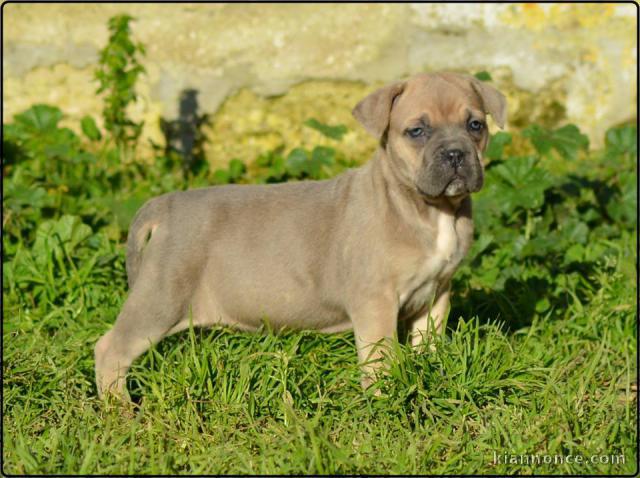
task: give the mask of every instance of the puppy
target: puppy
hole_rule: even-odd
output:
[[[418,75],[375,91],[356,106],[352,114],[380,143],[374,158],[364,165],[330,180],[294,182],[275,185],[228,185],[162,195],[147,202],[135,216],[128,236],[127,269],[130,292],[113,328],[100,339],[95,347],[96,379],[99,395],[109,392],[126,396],[125,376],[133,360],[164,337],[189,327],[223,324],[250,331],[258,329],[265,318],[276,328],[312,329],[330,333],[353,328],[365,387],[371,383],[383,351],[376,345],[394,336],[400,320],[408,324],[413,345],[444,330],[449,306],[450,279],[472,242],[471,194],[483,186],[482,154],[488,142],[486,113],[502,128],[506,118],[506,98],[492,87],[466,74],[439,73]]]

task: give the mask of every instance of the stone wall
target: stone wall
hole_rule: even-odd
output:
[[[175,118],[181,90],[197,89],[200,111],[212,114],[206,155],[216,164],[237,157],[247,160],[281,143],[289,147],[329,142],[301,123],[310,116],[329,123],[344,123],[351,129],[342,147],[355,156],[367,154],[375,145],[349,115],[354,104],[376,86],[417,72],[443,69],[468,72],[489,71],[495,82],[509,97],[510,129],[536,121],[552,126],[569,122],[577,123],[598,146],[607,127],[636,117],[637,6],[630,4],[161,4],[48,4],[3,4],[3,122],[38,101],[61,106],[72,128],[85,113],[99,117],[102,105],[91,77],[99,51],[108,39],[107,18],[126,12],[137,19],[132,25],[135,38],[147,45],[147,54],[143,61],[148,73],[139,84],[140,99],[130,113],[146,121],[144,136],[162,144],[158,118]]]

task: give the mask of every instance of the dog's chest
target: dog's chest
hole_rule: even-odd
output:
[[[448,214],[440,214],[437,221],[437,232],[428,243],[424,244],[420,252],[416,254],[409,272],[402,276],[399,285],[399,294],[400,308],[403,315],[408,316],[418,313],[430,306],[440,285],[445,281],[449,279],[459,264],[464,254],[464,238],[460,238],[456,230],[456,217]]]

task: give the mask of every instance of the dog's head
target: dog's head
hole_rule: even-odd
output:
[[[506,121],[506,99],[499,91],[471,76],[447,73],[417,75],[404,82],[396,83],[380,89],[363,99],[353,110],[354,115],[368,132],[380,140],[402,181],[428,198],[451,197],[461,197],[481,189],[483,182],[482,154],[488,141],[486,114],[490,114],[501,129]]]

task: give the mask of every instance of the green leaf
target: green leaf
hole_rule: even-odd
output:
[[[550,132],[538,125],[533,124],[525,128],[522,132],[523,136],[530,138],[531,141],[538,153],[542,155],[547,155],[551,150],[552,144],[549,138]]]
[[[486,71],[481,71],[474,74],[474,77],[482,81],[492,81],[492,78],[490,74]]]
[[[489,144],[485,152],[485,157],[492,160],[502,159],[503,149],[505,145],[511,144],[512,140],[512,134],[505,132],[499,132],[493,135],[492,135],[489,141]]]
[[[637,171],[633,174],[629,173],[620,175],[618,185],[620,189],[620,193],[615,195],[607,202],[606,209],[607,213],[615,222],[626,223],[633,226],[637,224],[638,203],[637,202]]]
[[[260,154],[255,160],[255,164],[260,167],[266,167],[270,166],[273,160],[274,155],[270,150],[269,152]]]
[[[536,302],[535,307],[536,312],[541,313],[542,313],[548,310],[550,306],[550,302],[549,301],[547,297],[540,299]]]
[[[241,160],[237,159],[232,159],[229,164],[228,171],[229,169],[229,177],[231,181],[236,181],[245,173],[246,169],[245,164]]]
[[[569,124],[556,130],[553,135],[553,147],[559,152],[561,156],[567,159],[575,159],[579,150],[587,150],[589,146],[589,140],[587,135],[581,133],[577,126]]]
[[[286,159],[285,166],[288,174],[294,178],[298,178],[302,176],[307,171],[308,153],[304,149],[300,148],[294,148],[289,154]]]
[[[550,174],[545,170],[539,167],[535,158],[528,156],[511,158],[487,171],[486,187],[478,194],[478,200],[486,211],[496,210],[508,215],[517,208],[537,210],[544,202],[544,191],[553,185]]]
[[[588,236],[589,230],[588,226],[577,218],[573,217],[561,224],[559,229],[563,238],[567,244],[586,244]]]
[[[511,158],[498,166],[492,170],[493,174],[501,179],[505,188],[505,193],[502,197],[504,204],[504,208],[508,211],[520,206],[526,209],[536,209],[540,207],[544,201],[544,191],[553,185],[550,174],[547,171],[539,167],[536,159],[530,156],[517,158]]]
[[[36,104],[24,112],[14,116],[15,122],[23,126],[29,131],[33,133],[47,133],[57,129],[57,126],[63,115],[59,108],[43,104]]]
[[[92,231],[90,227],[82,222],[82,220],[77,216],[67,215],[63,215],[57,222],[54,227],[54,233],[58,233],[63,241],[67,243],[70,248],[74,248],[91,235]]]
[[[231,179],[228,171],[223,169],[217,169],[213,174],[213,183],[218,185],[229,184],[231,181]]]
[[[304,122],[304,125],[309,127],[318,131],[325,136],[336,140],[340,140],[344,135],[347,131],[346,126],[342,125],[337,125],[331,126],[320,122],[314,118],[311,118]]]
[[[494,241],[493,235],[485,233],[482,233],[472,244],[466,258],[468,262],[471,262],[490,246]]]
[[[580,149],[584,150],[588,149],[589,143],[588,137],[580,132],[576,125],[569,124],[555,130],[549,130],[538,125],[533,124],[523,130],[523,135],[529,138],[540,155],[549,155],[554,148],[560,156],[565,159],[575,160]]]
[[[555,250],[558,246],[562,244],[558,239],[557,234],[551,233],[544,236],[535,237],[525,242],[519,250],[513,252],[516,252],[516,256],[520,258],[533,257],[546,257],[550,252]]]
[[[94,119],[90,116],[86,115],[81,120],[81,128],[83,132],[87,138],[93,141],[97,141],[102,138],[101,134]]]
[[[575,262],[580,262],[583,260],[585,252],[584,246],[581,244],[573,244],[565,251],[563,260],[564,264],[569,264]]]
[[[586,247],[584,252],[584,256],[583,260],[590,262],[595,262],[603,257],[603,256],[608,249],[607,245],[600,242],[590,242]]]
[[[22,124],[15,123],[2,124],[3,138],[3,150],[6,143],[7,144],[17,144],[22,142],[26,140],[29,135]]]
[[[322,179],[330,176],[330,171],[327,169],[335,164],[335,149],[322,146],[316,146],[313,150],[311,160],[308,168],[309,176],[314,179]]]
[[[71,255],[78,246],[92,234],[92,230],[88,225],[84,224],[78,216],[67,215],[63,215],[60,219],[44,221],[40,225],[36,231],[36,239],[32,248],[37,262],[41,264],[47,261],[50,253],[54,253],[58,259],[63,259],[63,248],[67,255]]]
[[[276,156],[273,160],[271,165],[269,169],[269,178],[278,181],[282,180],[282,179],[286,173],[285,159],[280,156]]]
[[[49,204],[49,197],[46,192],[42,187],[27,186],[20,184],[9,184],[5,191],[6,195],[4,198],[7,207],[15,212],[19,212],[24,207],[31,207],[35,209],[39,209]]]
[[[60,142],[50,145],[46,146],[44,149],[44,153],[47,159],[53,160],[58,159],[65,159],[69,157],[71,152],[73,151],[72,146],[66,143]]]
[[[634,156],[637,154],[637,128],[633,125],[624,125],[624,126],[612,128],[607,131],[605,137],[605,145],[609,153],[616,155],[628,154]]]

